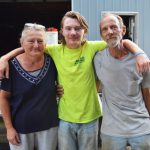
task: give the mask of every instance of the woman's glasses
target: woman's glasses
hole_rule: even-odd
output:
[[[27,27],[31,28],[30,27],[32,28],[39,29],[45,29],[45,26],[39,24],[33,23],[26,23],[24,26],[24,28],[29,28]]]

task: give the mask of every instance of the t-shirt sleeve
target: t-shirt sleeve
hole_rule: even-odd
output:
[[[8,91],[6,92],[11,92],[11,84],[10,79],[6,79],[6,78],[2,80],[1,83],[1,90]]]
[[[100,41],[100,43],[98,51],[102,51],[107,47],[107,43],[104,41]]]
[[[44,50],[45,53],[51,56],[52,54],[53,48],[54,50],[54,45],[53,44],[51,45],[46,45],[46,48]]]
[[[150,88],[150,71],[148,71],[144,74],[142,84],[142,88]]]
[[[105,41],[88,41],[88,42],[90,46],[88,47],[92,47],[90,49],[92,53],[92,56],[96,55],[94,54],[97,53],[99,51],[103,51],[105,48],[106,50],[107,44]]]
[[[11,60],[9,60],[9,78],[5,78],[1,80],[1,90],[8,91],[6,92],[11,92],[12,82],[13,78],[12,67]]]
[[[94,50],[95,52],[102,51],[107,47],[107,43],[104,41],[94,41],[92,42],[91,43],[93,48],[94,46]]]
[[[61,48],[60,44],[50,44],[52,45],[47,45],[45,49],[44,50],[45,53],[49,55],[54,59],[55,55],[57,55],[57,53],[60,46]]]
[[[94,57],[94,66],[96,74],[96,75],[100,81],[100,77],[99,74],[100,76],[101,65],[102,57],[100,56],[102,56],[101,52],[97,52],[95,56]]]

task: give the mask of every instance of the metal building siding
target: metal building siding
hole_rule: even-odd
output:
[[[72,0],[72,10],[79,11],[86,19],[89,25],[89,30],[88,39],[91,40],[98,40],[100,39],[99,30],[99,22],[101,18],[101,12],[104,11],[108,11],[127,12],[137,12],[139,13],[138,24],[138,43],[141,48],[144,49],[149,56],[150,58],[150,46],[149,42],[150,28],[150,4],[150,0]]]

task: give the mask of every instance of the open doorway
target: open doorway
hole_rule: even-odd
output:
[[[0,49],[0,56],[4,55],[4,54],[20,45],[19,42],[20,34],[22,30],[25,23],[38,23],[42,24],[48,28],[49,27],[54,27],[58,29],[59,31],[60,26],[60,22],[62,17],[66,12],[71,10],[71,1],[60,1],[53,2],[55,1],[51,2],[27,2],[23,3],[23,2],[0,3],[0,42],[1,40]]]
[[[136,42],[136,33],[137,35],[135,28],[136,28],[135,21],[135,16],[124,15],[120,15],[123,19],[124,23],[126,27],[126,33],[124,37],[124,39],[129,39],[135,42]]]

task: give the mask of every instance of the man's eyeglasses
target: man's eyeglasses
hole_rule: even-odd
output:
[[[46,29],[45,26],[39,24],[33,23],[26,23],[24,26],[24,28],[31,27],[37,29]]]

